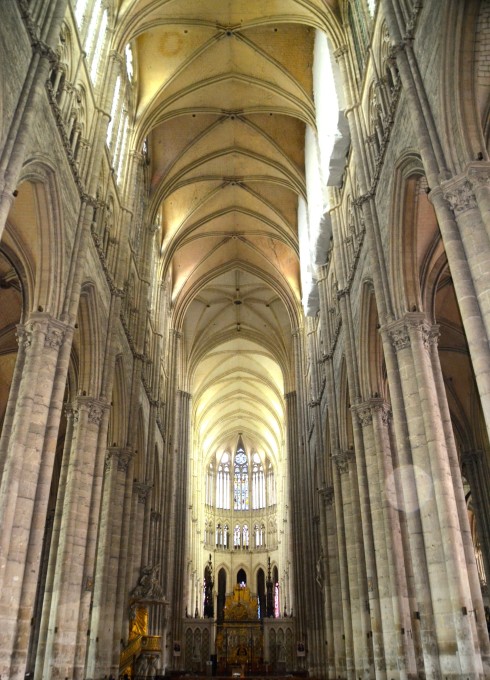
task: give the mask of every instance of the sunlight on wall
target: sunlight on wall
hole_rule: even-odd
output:
[[[336,93],[341,92],[339,71],[335,60],[331,59],[329,43],[324,33],[317,31],[315,39],[313,71],[313,83],[317,131],[307,127],[305,135],[305,160],[307,207],[301,198],[298,205],[298,229],[300,244],[301,277],[303,297],[303,305],[307,314],[314,315],[318,309],[318,294],[315,276],[316,267],[325,262],[331,234],[327,186],[337,186],[341,183],[349,141],[348,125],[343,110],[343,102]]]

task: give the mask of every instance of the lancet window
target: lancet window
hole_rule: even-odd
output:
[[[259,456],[256,452],[253,456],[252,489],[253,509],[260,509],[266,507],[266,494],[265,481],[264,468]]]
[[[228,453],[224,453],[218,466],[216,481],[216,507],[223,509],[230,509],[230,466]]]
[[[206,487],[205,496],[207,505],[219,509],[239,511],[259,510],[276,505],[276,487],[274,469],[271,462],[267,458],[263,459],[257,452],[251,455],[251,464],[249,464],[249,455],[242,449],[238,448],[233,461],[229,453],[225,452],[219,457],[216,465],[214,461],[209,463],[206,473]],[[233,496],[233,506],[230,505]]]
[[[238,449],[235,457],[234,466],[234,510],[249,510],[249,477],[248,458],[243,449]]]
[[[110,114],[110,119],[107,130],[106,142],[112,155],[112,164],[117,178],[121,179],[123,167],[127,155],[126,151],[129,134],[129,115],[131,104],[131,95],[133,72],[133,59],[131,47],[128,43],[125,50],[125,68],[121,68],[116,80]]]

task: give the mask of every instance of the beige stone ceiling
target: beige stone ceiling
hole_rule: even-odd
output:
[[[262,450],[275,459],[281,458],[284,441],[284,396],[294,385],[292,333],[297,326],[301,299],[297,226],[298,197],[305,197],[304,152],[305,125],[315,126],[312,68],[315,28],[327,31],[335,43],[335,3],[318,0],[123,0],[120,7],[117,39],[121,52],[128,41],[133,45],[138,88],[136,137],[138,145],[148,136],[151,165],[151,210],[161,218],[163,274],[172,276],[172,302],[177,326],[183,331],[189,390],[193,395],[194,442],[205,456],[234,447],[240,432],[246,448]]]

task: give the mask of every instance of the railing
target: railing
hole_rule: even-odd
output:
[[[127,646],[123,650],[120,655],[120,674],[124,675],[129,665],[131,665],[141,653],[161,653],[161,636],[138,636],[129,642]],[[138,677],[133,675],[133,678]]]

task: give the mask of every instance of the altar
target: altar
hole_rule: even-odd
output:
[[[251,596],[250,589],[246,586],[237,584],[232,593],[226,596],[223,623],[217,626],[216,643],[216,650],[218,674],[229,674],[242,677],[246,674],[258,674],[264,672],[264,645],[263,626],[261,621],[258,617],[258,602],[256,597]]]

